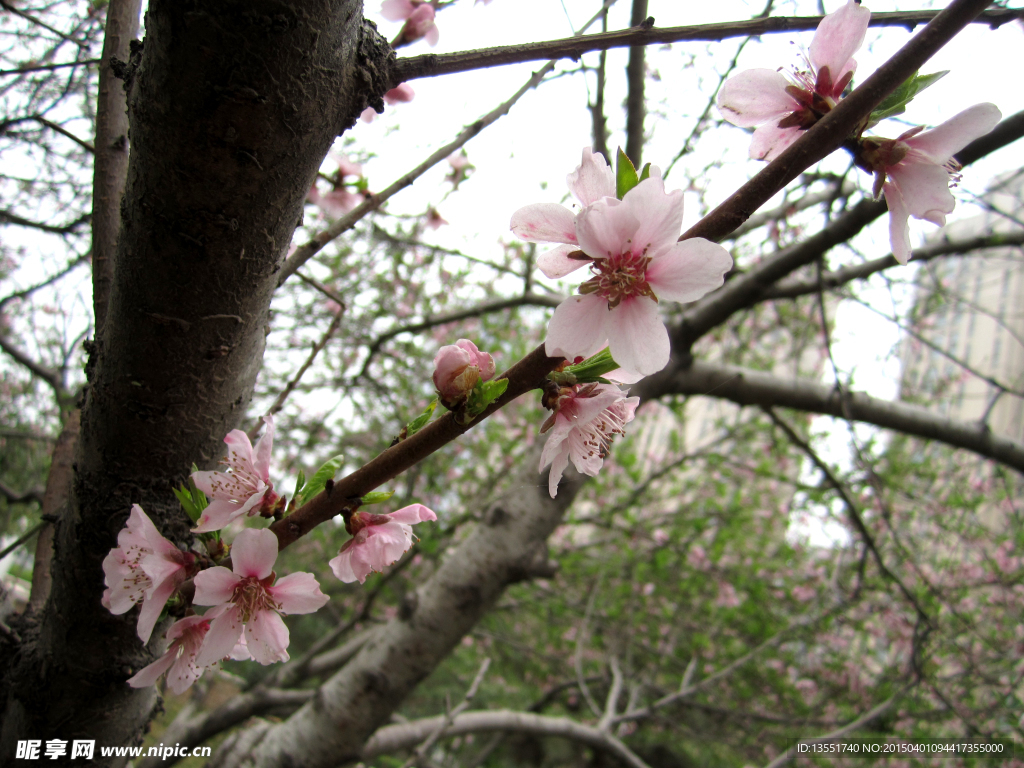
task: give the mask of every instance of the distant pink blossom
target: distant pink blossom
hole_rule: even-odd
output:
[[[566,243],[569,247],[546,253],[541,267],[549,277],[562,276],[589,262],[593,277],[579,287],[579,293],[558,305],[549,324],[545,346],[548,356],[589,357],[608,344],[612,357],[630,374],[649,375],[666,367],[670,354],[670,341],[657,306],[660,299],[682,302],[694,301],[724,283],[724,275],[732,266],[732,258],[724,248],[699,237],[678,242],[683,216],[683,191],[666,192],[657,167],[620,201],[606,194],[612,182],[596,160],[584,153],[584,164],[577,170],[576,191],[584,207],[577,216],[561,206],[541,204],[521,209],[512,217],[512,230],[523,239]]]
[[[392,105],[411,102],[415,96],[414,90],[406,83],[402,83],[384,94],[383,99],[386,104]],[[364,122],[369,123],[373,122],[377,114],[373,107],[368,107],[360,114],[360,119]]]
[[[273,417],[269,414],[263,417],[267,427],[265,433],[258,441],[254,449],[246,433],[237,429],[231,431],[223,440],[229,447],[228,457],[221,462],[227,465],[229,472],[206,471],[193,472],[191,477],[197,488],[205,493],[212,500],[202,514],[193,532],[199,533],[219,530],[244,514],[252,515],[272,509],[279,499],[270,480],[269,471],[274,431]]]
[[[412,546],[413,540],[411,525],[426,521],[435,521],[437,517],[434,512],[421,504],[413,504],[389,514],[375,514],[357,511],[351,515],[347,527],[353,538],[345,543],[336,557],[329,561],[329,565],[340,580],[347,583],[358,581],[363,584],[371,572],[378,571],[395,562]]]
[[[443,218],[436,208],[430,207],[427,213],[425,225],[432,230],[436,230],[442,226],[450,224],[449,222]]]
[[[542,453],[538,470],[542,472],[545,466],[551,465],[548,482],[550,497],[555,498],[559,482],[571,459],[577,471],[595,477],[603,465],[603,461],[615,436],[624,434],[624,426],[633,419],[639,402],[639,397],[629,397],[615,385],[594,383],[560,388],[548,398],[545,404],[554,411],[541,428],[542,433],[551,431]]]
[[[343,186],[331,190],[322,194],[314,183],[307,196],[307,200],[318,207],[325,213],[333,217],[337,218],[347,213],[357,206],[362,200],[361,196],[353,193]]]
[[[384,0],[381,10],[383,17],[390,21],[405,21],[405,24],[391,45],[395,48],[411,43],[423,38],[432,46],[436,45],[439,39],[439,33],[435,23],[435,10],[428,0]]]
[[[158,659],[141,670],[127,681],[132,688],[141,688],[153,685],[162,674],[167,673],[167,684],[174,693],[179,695],[192,685],[203,673],[206,668],[196,665],[196,659],[203,641],[209,629],[211,617],[210,613],[204,616],[189,616],[174,623],[167,632],[166,636],[171,642],[165,653]]]
[[[495,373],[495,364],[491,355],[480,351],[472,341],[460,338],[454,345],[446,345],[440,348],[434,359],[433,381],[442,403],[447,407],[451,407],[463,399],[471,392],[478,382],[491,380]]]
[[[850,81],[856,68],[856,62],[852,57],[864,42],[871,12],[853,0],[849,0],[844,6],[824,18],[818,26],[808,52],[807,70],[796,71],[787,76],[774,69],[758,69],[746,70],[727,80],[719,93],[718,106],[725,119],[740,127],[760,126],[755,130],[749,153],[751,158],[771,161],[798,139],[802,133],[836,105]]]
[[[243,636],[246,649],[253,659],[264,665],[288,659],[289,632],[280,615],[313,613],[329,601],[312,574],[298,571],[277,580],[273,569],[278,553],[278,539],[269,529],[246,529],[238,534],[231,549],[232,570],[219,566],[202,571],[195,578],[195,605],[226,606],[213,620],[194,664],[205,667],[231,654]]]
[[[137,632],[143,643],[147,643],[167,600],[188,577],[195,561],[194,554],[183,552],[161,535],[139,504],[134,504],[124,530],[118,534],[118,547],[111,550],[102,563],[106,587],[101,602],[113,614],[120,615],[141,603]]]
[[[875,174],[875,197],[884,194],[890,215],[890,243],[894,258],[902,264],[907,264],[912,252],[909,229],[909,216],[941,225],[945,225],[945,217],[955,208],[955,199],[949,190],[950,183],[958,181],[960,166],[952,156],[973,140],[990,132],[1001,119],[1001,112],[992,103],[982,103],[966,109],[940,125],[927,131],[917,127],[892,140],[874,138],[862,140],[862,151],[857,164]]]

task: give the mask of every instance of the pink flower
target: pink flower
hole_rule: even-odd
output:
[[[952,156],[973,140],[988,133],[1001,119],[1001,112],[990,102],[970,107],[935,128],[922,132],[924,127],[917,127],[892,140],[871,138],[863,140],[858,165],[876,174],[875,198],[883,191],[890,214],[890,243],[894,257],[902,264],[907,264],[911,254],[909,216],[925,220],[941,226],[945,224],[945,216],[955,208],[955,200],[949,189],[951,179],[958,182],[960,166]]]
[[[466,397],[479,381],[489,381],[495,375],[495,365],[491,355],[480,351],[472,341],[460,338],[455,345],[442,346],[434,359],[433,381],[442,403],[449,408]]]
[[[413,100],[415,93],[411,86],[406,83],[402,83],[394,88],[386,92],[383,97],[384,102],[389,105],[394,105],[400,103],[407,103]],[[375,119],[377,113],[372,107],[368,107],[361,113],[360,118],[363,122],[370,123]]]
[[[432,46],[436,45],[439,39],[439,32],[434,22],[435,16],[435,8],[426,0],[384,0],[381,10],[383,17],[390,21],[405,21],[405,25],[392,43],[393,49],[423,38]]]
[[[870,12],[853,0],[849,0],[844,6],[824,18],[818,26],[808,52],[808,70],[794,72],[788,78],[779,71],[768,69],[755,69],[744,71],[726,81],[719,94],[718,105],[724,119],[743,128],[757,126],[750,149],[750,158],[771,161],[792,144],[808,128],[834,107],[851,80],[857,65],[852,56],[863,43],[870,19]]]
[[[548,242],[565,244],[544,253],[538,258],[537,265],[548,278],[555,279],[565,276],[588,263],[589,259],[582,254],[577,238],[576,227],[577,215],[559,204],[541,203],[520,208],[511,218],[511,231],[521,239],[531,242]],[[581,206],[586,207],[606,197],[615,199],[616,189],[614,174],[602,154],[593,152],[590,147],[583,147],[581,164],[566,179],[568,188]]]
[[[171,626],[166,635],[167,639],[171,641],[167,650],[160,658],[144,668],[126,682],[135,689],[154,685],[161,674],[167,673],[167,684],[175,694],[181,694],[201,676],[205,668],[196,665],[196,656],[209,629],[212,611],[203,616],[190,616],[180,620]]]
[[[626,397],[626,393],[614,385],[596,383],[562,388],[548,395],[545,405],[555,411],[542,426],[541,433],[551,431],[540,458],[539,472],[550,463],[549,492],[553,499],[557,493],[557,487],[570,459],[579,472],[595,477],[602,466],[611,442],[617,434],[624,434],[624,425],[633,419],[639,401],[638,397]]]
[[[136,604],[141,603],[137,632],[143,643],[147,643],[166,602],[182,582],[186,580],[195,561],[195,555],[180,550],[163,537],[139,505],[134,504],[125,529],[118,534],[118,547],[109,552],[102,564],[107,588],[102,597],[102,604],[115,615],[124,614]]]
[[[315,183],[311,188],[307,198],[309,202],[317,206],[328,215],[337,218],[352,210],[361,202],[361,197],[351,192],[343,186],[321,194]]]
[[[579,287],[579,293],[558,305],[550,322],[545,345],[548,356],[589,357],[607,344],[613,357],[626,372],[647,376],[664,368],[670,357],[670,341],[657,307],[659,299],[692,302],[724,283],[724,274],[732,267],[732,258],[723,247],[698,237],[678,243],[683,213],[683,192],[678,190],[666,194],[659,170],[652,167],[651,175],[626,194],[622,201],[605,196],[588,205],[576,216],[574,237],[579,250],[565,261],[589,262],[594,276]]]
[[[432,230],[436,230],[442,226],[450,223],[442,217],[435,207],[430,207],[427,213],[425,225]]]
[[[200,471],[191,474],[194,484],[211,499],[209,506],[204,510],[193,532],[198,533],[220,530],[243,514],[254,515],[262,511],[272,509],[279,499],[270,481],[269,470],[274,431],[273,418],[269,414],[263,418],[268,427],[254,449],[246,433],[237,429],[231,431],[223,440],[229,447],[228,457],[220,463],[227,464],[230,472]]]
[[[195,577],[196,594],[193,601],[195,605],[227,606],[213,620],[195,663],[198,667],[205,667],[231,654],[244,634],[245,646],[253,659],[264,665],[288,659],[289,632],[280,615],[313,613],[328,601],[312,574],[303,572],[294,573],[277,580],[272,568],[278,555],[278,539],[269,529],[246,529],[239,533],[232,547],[232,571],[220,566],[204,570]]]
[[[378,571],[395,562],[411,547],[413,540],[411,525],[426,521],[435,521],[437,517],[433,511],[420,504],[415,504],[388,514],[374,514],[358,511],[352,514],[346,526],[353,537],[343,545],[338,555],[328,563],[339,580],[347,583],[358,581],[362,584],[371,572]]]
[[[363,177],[363,169],[361,165],[350,161],[347,154],[342,153],[338,153],[331,151],[328,156],[338,165],[337,177],[342,178],[352,176],[359,177]]]

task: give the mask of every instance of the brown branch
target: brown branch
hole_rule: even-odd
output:
[[[65,267],[53,275],[38,283],[27,288],[12,293],[0,300],[0,311],[9,303],[16,300],[25,298],[37,291],[52,284],[66,275],[79,266],[89,261],[89,255],[77,257]]]
[[[307,359],[279,394],[267,412],[271,416],[279,412],[287,398],[297,386],[306,372],[313,363],[318,355],[340,326],[344,310],[339,310],[335,315],[330,324],[318,342],[315,343]],[[246,433],[250,440],[254,440],[256,436],[262,427],[263,423],[262,418]]]
[[[129,60],[129,43],[138,35],[141,0],[111,0],[108,8],[98,85],[93,183],[93,220],[92,241],[93,263],[93,297],[96,338],[100,338],[106,319],[109,295],[113,279],[113,260],[121,223],[120,207],[125,185],[128,161],[128,121],[125,92],[112,67],[115,59],[123,62]]]
[[[13,359],[45,382],[52,388],[59,399],[63,397],[65,393],[59,373],[43,366],[32,359],[26,354],[13,345],[8,339],[0,334],[0,349],[7,353]]]
[[[74,67],[82,65],[89,65],[99,63],[101,59],[86,59],[78,61],[55,64],[39,64],[4,70],[0,70],[0,76],[4,76],[28,73],[39,71],[50,71],[62,68]]]
[[[393,67],[392,80],[394,86],[403,81],[524,62],[566,58],[577,60],[585,53],[613,48],[640,46],[686,41],[718,41],[733,37],[812,30],[816,29],[823,16],[808,17],[772,17],[741,21],[658,29],[630,29],[581,37],[444,54],[430,54],[398,59]],[[911,29],[936,17],[940,13],[933,10],[872,14],[871,27],[904,27]],[[1024,8],[987,10],[974,20],[996,28],[1023,16]]]
[[[64,136],[80,146],[91,154],[95,154],[95,150],[93,146],[60,125],[49,120],[39,115],[35,115],[32,119],[44,126]]]
[[[9,211],[0,210],[0,224],[11,224],[39,230],[47,233],[63,235],[72,234],[84,224],[90,220],[90,215],[86,214],[71,222],[65,225],[51,225],[33,221],[19,216]]]
[[[669,394],[700,395],[726,399],[743,406],[784,407],[858,421],[967,449],[1024,473],[1024,444],[992,433],[986,425],[955,421],[914,405],[877,399],[862,393],[846,391],[841,393],[832,387],[801,379],[783,379],[768,373],[734,366],[695,361],[687,368],[668,369],[633,386],[647,397],[658,397]]]
[[[4,498],[8,504],[21,504],[33,502],[42,505],[43,489],[37,488],[22,492],[18,492],[4,483],[0,481],[0,497]],[[4,554],[0,554],[0,559],[8,554],[8,550],[4,550]],[[34,534],[36,530],[34,527],[30,533]],[[20,545],[21,539],[15,543]]]
[[[636,168],[640,169],[644,139],[643,130],[645,111],[645,83],[646,79],[645,46],[639,45],[630,47],[626,71],[627,81],[626,118],[626,147],[625,152]],[[648,7],[648,0],[633,0],[631,15],[631,27],[636,31],[648,26],[653,26],[654,20],[647,17]]]

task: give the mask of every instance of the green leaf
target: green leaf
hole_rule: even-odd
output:
[[[635,167],[631,161],[620,147],[617,152],[616,163],[616,197],[621,200],[625,195],[639,183],[639,179]]]
[[[643,181],[650,177],[650,173],[651,163],[646,163],[639,177],[639,182]]]
[[[412,436],[426,425],[432,416],[437,406],[438,402],[436,397],[427,407],[423,412],[407,425],[406,430],[406,437]]]
[[[303,471],[299,470],[297,477],[295,489],[293,496],[293,498],[299,498],[305,485],[306,481],[305,475]]]
[[[343,455],[337,455],[326,462],[318,469],[303,490],[302,495],[302,500],[297,503],[301,504],[323,491],[328,480],[332,480],[337,472],[344,463],[344,459]]]
[[[920,93],[948,74],[948,70],[921,76],[916,73],[910,77],[876,107],[870,116],[868,126],[870,127],[885,119],[904,113],[908,104]]]
[[[208,505],[208,501],[204,493],[197,488],[191,476],[188,479],[188,484],[172,490],[186,513],[193,522],[197,521],[205,509]],[[191,470],[196,473],[198,469],[194,463]]]
[[[363,496],[360,503],[363,506],[383,502],[389,500],[394,495],[395,491],[371,492]]]

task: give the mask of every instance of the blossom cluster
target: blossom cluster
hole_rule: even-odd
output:
[[[209,669],[228,658],[269,664],[288,660],[289,632],[281,616],[316,612],[328,601],[312,573],[298,572],[279,578],[273,569],[278,555],[278,538],[271,530],[247,528],[238,533],[231,548],[230,568],[210,563],[208,557],[180,549],[165,538],[137,503],[118,537],[118,544],[103,561],[106,587],[101,603],[116,616],[140,605],[137,633],[146,644],[170,599],[189,578],[196,588],[190,606],[178,599],[170,612],[185,616],[172,624],[164,635],[168,647],[161,657],[127,680],[134,687],[150,686],[164,674],[172,691],[180,694]],[[226,472],[200,471],[192,473],[192,482],[209,500],[193,532],[208,537],[236,520],[252,515],[279,516],[286,501],[275,493],[269,474],[274,427],[272,417],[266,416],[267,430],[254,448],[245,432],[233,429],[224,440],[229,447]],[[329,564],[340,580],[363,582],[372,571],[379,571],[399,559],[412,544],[411,524],[437,519],[432,511],[418,504],[387,514],[352,513],[345,523],[352,537]],[[208,606],[206,613],[196,616],[193,606]]]
[[[744,128],[755,127],[749,153],[752,158],[771,162],[840,101],[853,78],[857,66],[853,56],[864,42],[871,13],[855,0],[850,0],[841,8],[825,17],[819,25],[807,53],[806,68],[784,73],[770,69],[753,69],[742,72],[723,83],[717,105],[727,121]],[[909,217],[942,225],[956,205],[949,185],[959,180],[960,167],[953,156],[972,141],[989,132],[1002,117],[998,109],[987,102],[968,108],[929,132],[919,125],[894,139],[864,137],[858,133],[848,145],[858,166],[875,175],[874,198],[884,196],[890,213],[890,244],[894,258],[902,264],[907,264],[911,255]],[[897,101],[890,111],[897,115],[914,95],[915,87],[902,103]],[[925,78],[930,85],[938,75]]]

